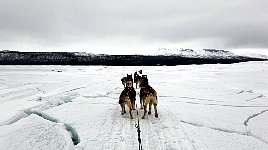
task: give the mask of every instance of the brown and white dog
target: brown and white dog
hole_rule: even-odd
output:
[[[127,76],[122,78],[121,81],[125,89],[127,87],[126,83],[127,85],[127,81],[132,81],[132,85],[133,83],[133,81],[132,74],[128,75],[127,73]]]
[[[129,74],[127,77],[128,77],[126,81],[126,86],[122,92],[121,93],[119,99],[119,103],[121,107],[122,110],[121,115],[124,115],[126,113],[125,106],[126,105],[128,106],[129,110],[130,118],[133,119],[132,112],[132,110],[135,110],[136,91],[135,90],[133,87],[133,83],[132,76],[130,78]]]
[[[149,109],[148,113],[150,116],[151,112],[151,108],[152,104],[154,105],[155,117],[158,118],[157,106],[158,102],[157,97],[157,92],[148,84],[148,80],[146,75],[143,75],[141,80],[140,89],[141,87],[140,92],[140,96],[141,110],[143,107],[144,111],[144,114],[142,118],[143,119],[145,119],[145,116],[147,112],[147,106],[149,103]]]
[[[121,115],[124,115],[126,112],[125,105],[127,105],[129,109],[130,118],[133,119],[132,113],[133,107],[132,100],[130,94],[131,96],[130,90],[126,90],[124,89],[121,94],[119,98],[119,103],[121,107],[122,111],[121,110]]]

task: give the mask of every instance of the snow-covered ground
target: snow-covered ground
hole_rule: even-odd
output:
[[[243,149],[257,149],[268,150],[268,77],[268,61],[262,62],[250,62],[234,64],[221,64],[199,65],[142,67],[84,66],[0,66],[0,150],[53,149],[86,149],[90,150],[113,149],[139,149],[138,136],[135,123],[139,118],[140,122],[142,149],[154,149],[172,150],[179,149],[194,149],[199,150],[232,149],[236,150]],[[140,115],[143,111],[138,108],[134,113],[136,119],[130,119],[128,114],[121,116],[118,98],[123,88],[120,79],[125,75],[141,69],[148,76],[150,85],[158,92],[158,108],[159,118],[155,118],[154,115],[148,116],[143,120],[135,114],[137,110]],[[139,98],[137,95],[137,103]]]
[[[172,48],[174,49],[164,48],[158,48],[160,49],[156,49],[149,53],[144,55],[153,55],[151,54],[158,56],[156,55],[175,56],[179,56],[193,58],[225,58],[229,59],[236,58],[240,56],[255,58],[264,59],[268,59],[268,57],[267,53],[264,54],[260,52],[250,53],[250,52],[235,50],[229,51],[225,50],[209,49],[187,49],[179,48],[181,49]],[[145,52],[147,52],[146,50]]]

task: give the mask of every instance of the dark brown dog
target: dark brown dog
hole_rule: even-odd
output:
[[[124,115],[125,112],[126,114],[125,105],[127,105],[129,109],[130,118],[133,119],[132,115],[132,111],[135,107],[136,92],[133,87],[131,88],[126,87],[121,93],[119,99],[119,103],[120,105],[122,110],[121,115]]]
[[[134,74],[134,83],[136,83],[136,89],[138,88],[138,84],[140,88],[140,85],[142,77],[136,72]]]
[[[145,119],[145,116],[147,112],[147,106],[149,103],[149,109],[148,113],[150,116],[151,112],[151,108],[152,104],[154,105],[155,117],[158,118],[157,107],[158,102],[157,97],[157,92],[149,85],[148,81],[147,76],[144,76],[143,74],[140,86],[141,90],[140,88],[140,101],[142,108],[141,106],[141,110],[143,108],[144,110],[144,114],[142,118],[143,119]]]
[[[122,83],[125,89],[126,85],[127,77],[123,77],[121,80]]]

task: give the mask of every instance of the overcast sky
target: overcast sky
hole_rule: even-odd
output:
[[[268,50],[268,0],[0,0],[0,50],[4,49],[26,51],[83,51],[95,53],[118,54],[132,54],[146,50],[161,48],[190,48],[197,49],[206,48],[227,49]]]

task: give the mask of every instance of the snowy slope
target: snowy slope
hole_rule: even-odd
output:
[[[268,120],[268,81],[267,77],[268,69],[268,62],[252,62],[233,64],[193,65],[182,66],[128,67],[94,66],[0,66],[0,150],[27,149],[138,149],[138,138],[135,124],[140,118],[141,136],[143,149],[203,149],[207,150],[222,149],[257,149],[264,150],[268,149],[268,128],[266,124]],[[159,102],[158,108],[159,118],[155,118],[154,115],[148,116],[143,120],[135,114],[137,110],[140,115],[142,110],[138,109],[134,112],[135,119],[130,120],[128,114],[121,116],[118,98],[123,88],[120,79],[125,75],[141,69],[148,75],[150,85],[157,90]]]
[[[146,55],[152,55],[159,56],[157,55],[172,56],[180,56],[192,58],[213,58],[230,59],[235,58],[243,56],[244,57],[257,58],[264,59],[268,59],[268,56],[255,53],[235,52],[235,53],[228,51],[224,50],[210,49],[184,49],[182,48],[178,49],[160,48],[158,49],[153,51],[152,53]]]

